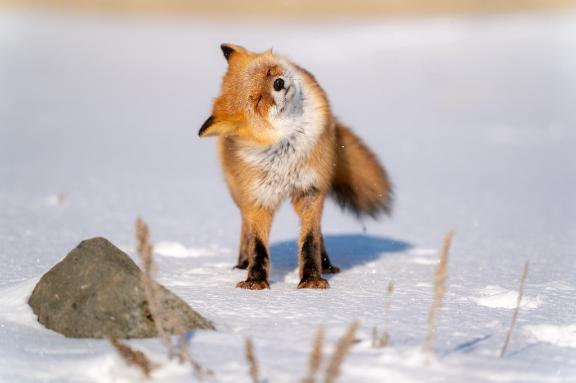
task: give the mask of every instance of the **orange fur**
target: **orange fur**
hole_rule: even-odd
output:
[[[328,282],[321,278],[321,272],[338,272],[330,263],[324,245],[320,225],[325,197],[331,193],[342,206],[360,215],[365,214],[373,216],[391,211],[391,186],[386,173],[374,154],[349,130],[336,121],[332,114],[326,95],[310,73],[284,58],[269,51],[257,54],[235,45],[223,44],[221,48],[228,63],[228,69],[223,79],[220,96],[215,100],[211,117],[206,121],[199,132],[200,136],[219,136],[219,153],[224,174],[232,197],[242,212],[242,225],[238,268],[248,268],[248,278],[237,287],[252,289],[267,288],[270,263],[268,252],[268,238],[274,214],[283,199],[290,198],[301,223],[299,250],[300,288],[328,288]]]

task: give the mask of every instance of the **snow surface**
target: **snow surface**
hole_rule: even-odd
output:
[[[214,382],[249,382],[243,348],[246,336],[253,339],[263,378],[269,382],[297,382],[304,376],[316,326],[325,325],[327,354],[352,321],[361,321],[358,339],[343,367],[341,382],[576,382],[576,153],[576,14],[553,14],[332,23],[245,22],[61,15],[53,13],[5,13],[0,13],[0,347],[0,382],[141,382],[139,371],[124,365],[106,341],[67,339],[40,326],[25,302],[38,278],[83,239],[102,235],[130,252],[135,218],[140,215],[150,224],[158,255],[159,280],[217,324],[218,332],[195,332],[190,342],[197,361],[215,371]],[[276,217],[271,239],[272,289],[258,292],[235,289],[245,272],[231,269],[236,259],[240,217],[226,190],[218,165],[214,139],[197,139],[197,130],[207,117],[226,65],[217,46],[222,42],[237,42],[257,51],[272,47],[312,71],[326,90],[336,113],[371,145],[388,168],[396,186],[397,202],[393,219],[359,222],[328,203],[323,223],[327,247],[343,273],[330,277],[330,291],[297,290],[296,253],[297,220],[288,205]],[[457,230],[449,263],[448,291],[439,319],[435,359],[419,352],[426,333],[426,317],[432,297],[432,277],[442,236],[451,228]],[[154,382],[193,381],[190,368],[168,361],[159,340],[129,341],[163,366],[153,373]],[[523,263],[530,262],[523,306],[505,359],[497,358],[511,317]],[[371,348],[371,330],[386,323],[393,346],[384,350]],[[389,316],[385,316],[386,285],[396,282]]]

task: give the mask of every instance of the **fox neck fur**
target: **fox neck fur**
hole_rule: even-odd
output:
[[[247,165],[258,170],[260,177],[253,180],[250,191],[254,203],[270,208],[275,208],[280,202],[296,192],[302,192],[319,187],[318,183],[320,176],[317,169],[307,163],[308,157],[319,141],[321,134],[324,130],[334,130],[334,123],[327,118],[325,97],[321,97],[308,87],[307,82],[297,68],[288,63],[283,63],[288,70],[291,85],[282,108],[276,105],[270,109],[269,118],[272,128],[278,132],[278,141],[268,147],[261,147],[256,145],[239,142],[237,146],[238,155]]]

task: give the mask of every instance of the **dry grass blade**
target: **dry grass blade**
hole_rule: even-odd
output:
[[[391,306],[392,296],[395,287],[394,282],[395,281],[390,281],[387,288],[387,293],[385,309],[386,310],[386,314],[388,314]]]
[[[377,348],[379,345],[379,341],[378,330],[376,326],[373,326],[372,331],[372,344],[371,344],[373,348]]]
[[[331,383],[335,382],[340,375],[341,370],[341,366],[343,362],[348,354],[354,341],[356,332],[360,324],[357,321],[352,323],[345,334],[340,338],[332,356],[327,367],[324,382],[327,383]]]
[[[380,347],[387,347],[390,342],[390,338],[387,321],[390,316],[390,312],[392,300],[392,296],[394,291],[394,282],[390,281],[387,288],[387,292],[385,306],[385,320],[383,332],[381,337],[379,338],[377,346]]]
[[[423,348],[424,352],[432,352],[437,332],[437,319],[440,308],[441,308],[446,290],[447,270],[448,258],[454,231],[450,230],[444,237],[440,256],[440,261],[435,273],[434,282],[434,295],[428,318],[428,330],[426,339]]]
[[[529,268],[529,264],[527,261],[524,266],[523,271],[521,278],[516,307],[513,313],[512,319],[506,336],[505,341],[501,350],[500,357],[502,358],[505,354],[507,350],[519,312],[524,292],[524,287],[528,272]]]
[[[153,260],[153,246],[151,242],[149,229],[147,224],[139,217],[136,222],[137,252],[142,262],[143,266],[142,283],[148,303],[148,307],[155,324],[156,329],[161,340],[168,350],[170,358],[175,353],[171,342],[170,335],[166,333],[163,318],[161,314],[161,306],[157,296],[157,284],[154,279],[155,266]]]
[[[180,361],[189,363],[192,367],[195,373],[198,378],[202,379],[204,374],[211,376],[215,373],[210,369],[204,367],[197,362],[192,356],[190,351],[188,339],[187,334],[182,334],[179,338],[178,346],[176,350],[177,352],[176,354]]]
[[[255,356],[254,348],[253,343],[250,338],[247,338],[245,342],[245,352],[246,358],[249,368],[249,374],[251,378],[253,383],[260,383],[259,374],[259,368],[257,360]]]
[[[109,340],[112,345],[117,351],[120,356],[125,362],[128,366],[135,366],[139,368],[143,373],[146,377],[150,377],[152,370],[156,367],[142,351],[135,350],[126,344],[122,343],[116,338],[110,338]]]
[[[314,383],[316,379],[316,376],[320,368],[322,361],[323,353],[322,349],[324,340],[324,330],[322,326],[320,326],[317,331],[315,336],[312,350],[310,354],[308,366],[308,372],[307,376],[303,381],[303,383]]]
[[[158,289],[158,285],[154,278],[154,274],[156,270],[153,257],[153,245],[150,238],[150,232],[147,224],[139,217],[136,222],[137,252],[143,264],[142,284],[144,289],[150,313],[154,321],[157,332],[162,342],[168,350],[168,356],[170,359],[177,357],[181,363],[188,362],[192,367],[197,376],[201,377],[205,373],[209,375],[214,373],[210,370],[204,368],[192,358],[185,329],[178,321],[164,314],[157,293]],[[177,347],[173,345],[171,336],[167,329],[172,333],[177,333],[181,334]]]
[[[142,218],[138,217],[136,223],[137,252],[143,262],[144,268],[145,273],[152,274],[153,272],[153,246],[150,240],[150,235],[148,226]]]
[[[388,331],[386,330],[388,329],[384,329],[381,336],[378,338],[377,343],[377,347],[379,348],[383,348],[387,347],[390,343],[390,336]]]

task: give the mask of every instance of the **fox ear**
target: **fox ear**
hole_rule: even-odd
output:
[[[202,125],[198,133],[199,136],[202,137],[206,135],[206,131],[212,126],[214,118],[212,117],[214,116],[210,116]]]
[[[226,121],[218,122],[214,122],[213,116],[210,116],[204,123],[197,134],[201,137],[218,136],[226,136],[230,135],[234,133],[238,127],[238,124],[231,122]]]
[[[231,56],[237,53],[247,53],[246,49],[240,46],[232,44],[224,43],[220,45],[220,47],[226,60],[229,61]]]

